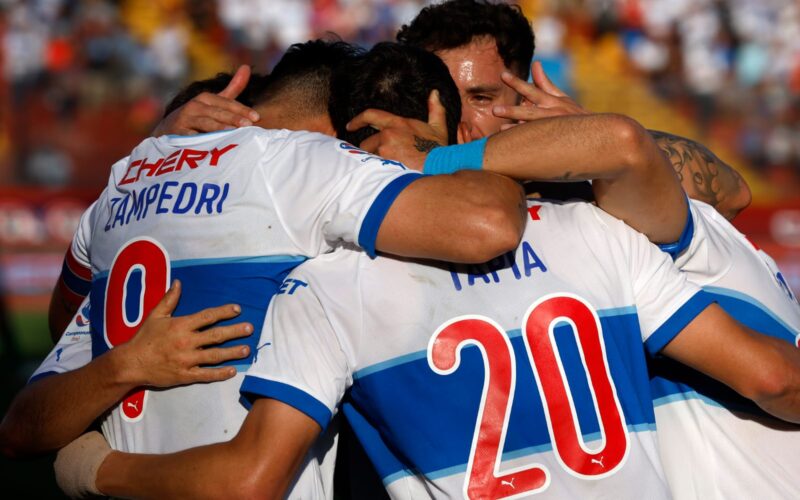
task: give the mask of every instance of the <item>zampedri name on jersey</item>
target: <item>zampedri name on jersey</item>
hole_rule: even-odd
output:
[[[209,215],[222,213],[230,188],[230,183],[221,184],[167,181],[131,191],[124,196],[110,199],[111,209],[104,230],[108,231],[116,227],[124,226],[134,221],[138,221],[150,215],[173,214],[179,215],[190,214],[198,215],[203,214]]]

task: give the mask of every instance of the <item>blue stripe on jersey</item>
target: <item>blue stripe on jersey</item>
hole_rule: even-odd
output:
[[[197,259],[188,259],[172,261],[170,265],[172,269],[183,267],[202,266],[225,264],[232,264],[236,265],[243,264],[262,264],[266,263],[283,264],[294,264],[295,267],[308,259],[304,256],[288,255],[272,255],[270,256],[236,257]],[[102,279],[108,277],[108,271],[103,271],[94,275],[93,279]]]
[[[401,364],[383,363],[380,370],[363,369],[354,381],[344,411],[381,477],[385,479],[406,470],[413,463],[416,470],[425,474],[462,466],[467,463],[481,398],[484,376],[482,356],[477,346],[468,346],[461,351],[461,366],[453,373],[446,376],[437,375],[428,365],[426,357],[403,358]],[[627,423],[637,429],[651,429],[654,421],[638,318],[635,313],[601,317],[609,367]],[[516,359],[516,385],[503,456],[513,457],[551,444],[539,393],[521,335],[509,335]],[[600,432],[587,377],[571,327],[562,323],[554,328],[556,343],[570,388],[582,434],[590,438]],[[381,437],[375,429],[379,430],[392,445],[390,449],[383,445]]]
[[[369,256],[374,257],[376,254],[375,243],[378,231],[390,207],[402,190],[406,188],[409,184],[424,176],[416,172],[410,172],[406,174],[396,178],[384,187],[378,195],[370,207],[363,221],[359,232],[358,241],[359,246],[363,248]]]
[[[421,350],[416,352],[411,353],[366,367],[353,373],[353,378],[357,379],[378,371],[419,359],[423,359],[427,357],[427,350]],[[635,306],[624,306],[626,307],[613,308],[598,310],[597,313],[598,317],[607,317],[625,315],[635,315],[637,312]],[[507,330],[507,334],[509,338],[519,337],[522,334],[520,329]]]
[[[704,287],[704,292],[711,294],[724,310],[740,322],[755,330],[780,338],[794,344],[796,337],[800,332],[794,329],[767,307],[756,299],[738,291],[719,287]]]
[[[182,283],[182,295],[174,314],[178,316],[190,314],[206,308],[232,303],[240,304],[242,310],[239,316],[216,324],[225,325],[249,321],[254,327],[254,334],[244,338],[230,340],[220,345],[226,347],[244,344],[250,346],[250,355],[246,358],[225,362],[224,366],[250,365],[257,352],[257,343],[267,308],[272,297],[278,290],[288,273],[300,263],[295,258],[284,262],[253,262],[246,258],[238,262],[227,259],[218,264],[172,266],[171,279],[180,279]],[[91,314],[92,356],[97,357],[109,349],[103,333],[107,273],[103,278],[93,280],[91,294],[92,307]],[[132,274],[129,284],[126,314],[129,319],[137,318],[139,314],[138,289],[142,287],[134,275],[142,275],[138,272]]]
[[[655,404],[659,405],[687,399],[699,399],[707,403],[739,411],[765,416],[766,414],[756,405],[723,384],[684,365],[665,358],[648,360],[651,376],[651,386]],[[703,293],[712,298],[731,316],[749,328],[793,344],[797,333],[770,310],[755,299],[737,291],[715,287],[706,287]]]
[[[62,265],[61,278],[70,290],[84,297],[89,294],[91,283],[87,280],[75,274],[70,268],[65,257]]]
[[[674,337],[700,313],[712,303],[714,302],[714,298],[703,292],[698,292],[674,313],[649,337],[645,343],[645,347],[650,354],[655,354],[662,350]]]
[[[299,410],[314,419],[324,431],[332,417],[332,412],[322,403],[307,393],[293,386],[283,383],[264,379],[254,376],[245,376],[240,391],[249,410],[257,398],[266,397],[281,401]]]
[[[668,244],[659,244],[658,247],[663,251],[671,256],[673,260],[690,245],[694,234],[694,224],[692,212],[687,197],[686,202],[687,208],[687,218],[686,223],[678,241]]]

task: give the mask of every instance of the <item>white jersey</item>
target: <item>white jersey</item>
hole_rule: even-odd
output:
[[[652,384],[663,461],[673,493],[679,499],[782,498],[800,498],[800,479],[796,476],[800,463],[800,426],[786,423],[771,417],[723,385],[675,362],[659,358],[652,365]],[[699,285],[733,317],[750,328],[795,344],[800,333],[800,307],[772,259],[756,247],[710,206],[693,200],[690,205],[694,226],[694,233],[689,247],[675,262],[690,281]]]
[[[475,497],[497,498],[533,495],[550,498],[669,498],[658,454],[644,351],[657,352],[710,302],[673,267],[671,260],[640,234],[591,205],[580,203],[560,205],[530,202],[530,218],[519,248],[486,264],[469,266],[425,265],[399,259],[367,257],[363,252],[343,250],[311,260],[293,271],[270,306],[256,361],[248,371],[241,391],[245,398],[269,397],[286,402],[315,419],[324,429],[347,391],[343,410],[391,496],[401,499]]]
[[[89,347],[93,358],[128,340],[174,279],[181,279],[184,290],[175,314],[182,315],[225,303],[241,304],[242,313],[231,322],[250,321],[259,332],[268,304],[290,270],[306,259],[328,251],[342,242],[356,242],[373,254],[378,227],[396,195],[421,174],[408,171],[402,165],[375,157],[333,138],[314,133],[267,130],[253,127],[191,137],[169,136],[144,140],[127,158],[113,165],[108,187],[84,218],[71,250],[74,259],[92,271]],[[223,382],[137,392],[123,400],[102,423],[103,432],[114,449],[138,453],[167,453],[233,438],[247,413],[238,400],[243,371],[252,361],[252,357],[232,363],[241,368],[239,376]],[[255,354],[257,336],[226,342],[223,346],[247,343]]]

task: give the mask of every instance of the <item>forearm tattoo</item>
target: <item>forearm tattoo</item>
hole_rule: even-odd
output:
[[[415,147],[419,152],[429,153],[433,149],[442,145],[435,141],[427,139],[414,135]]]
[[[735,196],[740,188],[740,174],[720,159],[706,147],[694,141],[663,132],[655,131],[649,131],[660,148],[664,152],[671,163],[684,189],[691,198],[697,199],[716,207]]]

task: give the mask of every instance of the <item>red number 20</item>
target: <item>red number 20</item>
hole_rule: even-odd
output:
[[[110,269],[106,288],[104,318],[104,333],[107,344],[112,348],[128,341],[135,335],[141,323],[157,304],[170,285],[170,272],[169,259],[165,249],[157,241],[147,238],[142,238],[129,241],[116,255]],[[138,421],[143,417],[147,398],[147,390],[138,390],[128,395],[121,403],[121,413],[126,421]],[[128,293],[128,285],[134,271],[140,271],[142,280],[136,318],[129,318],[126,312],[126,304],[129,300]]]
[[[545,296],[530,307],[523,322],[525,346],[543,402],[548,428],[556,457],[567,472],[583,479],[600,479],[617,471],[625,461],[629,448],[627,428],[609,371],[599,321],[592,307],[579,297],[565,294]],[[488,318],[477,316],[463,316],[445,323],[433,335],[428,347],[428,361],[431,368],[440,375],[452,374],[460,366],[460,350],[470,344],[476,345],[482,353],[485,377],[481,402],[464,485],[464,495],[471,499],[512,498],[545,490],[550,484],[549,471],[542,464],[532,464],[498,473],[516,381],[515,356],[509,340],[501,327]],[[553,328],[561,321],[570,322],[576,335],[603,437],[598,450],[588,450],[579,432],[576,412],[553,337]]]

